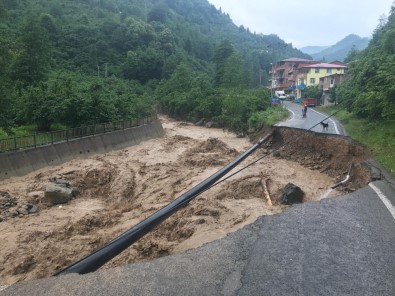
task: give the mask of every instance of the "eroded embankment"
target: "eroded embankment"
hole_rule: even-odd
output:
[[[309,131],[284,127],[276,127],[271,145],[272,149],[277,151],[273,154],[277,157],[286,159],[297,162],[303,166],[326,174],[331,177],[336,178],[337,181],[343,180],[351,166],[350,182],[341,188],[345,191],[353,191],[367,185],[371,179],[371,169],[366,162],[371,156],[367,149],[362,146],[351,139],[347,137],[329,134],[321,134]]]
[[[47,276],[88,254],[147,217],[224,166],[252,145],[247,140],[219,129],[209,129],[182,122],[160,118],[166,133],[164,138],[150,140],[122,150],[71,161],[58,166],[45,168],[22,177],[16,177],[0,182],[1,201],[0,246],[0,285],[11,284],[18,281]],[[329,197],[341,194],[343,190],[353,190],[365,185],[369,179],[369,173],[363,162],[368,156],[363,149],[348,139],[326,135],[320,135],[278,127],[270,144],[260,149],[245,161],[242,166],[263,156],[263,160],[207,191],[105,266],[107,268],[184,251],[223,237],[227,234],[255,221],[259,216],[276,214],[288,209],[279,203],[282,188],[290,181],[304,190],[306,201],[319,200],[332,184],[344,177],[350,163],[355,163],[350,184],[333,191]],[[79,194],[66,204],[53,206],[45,204],[43,198],[47,182],[60,179],[68,182]],[[269,191],[273,200],[273,207],[267,204],[264,197],[261,175],[267,182]],[[39,209],[29,214],[27,204],[33,205]]]

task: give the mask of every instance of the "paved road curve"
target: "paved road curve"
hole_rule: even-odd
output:
[[[291,117],[287,119],[287,121],[277,124],[280,126],[285,126],[304,129],[309,130],[311,127],[315,126],[312,130],[316,132],[330,133],[331,134],[346,135],[345,131],[341,124],[334,118],[325,119],[329,116],[315,110],[315,108],[309,107],[307,111],[307,117],[305,118],[302,117],[302,106],[288,101],[283,101],[283,103],[290,112],[291,113]],[[328,131],[323,131],[322,125],[316,125],[324,119],[324,123],[329,123]]]
[[[185,253],[166,257],[151,262],[135,264],[85,275],[68,275],[61,277],[19,283],[1,291],[0,295],[174,295],[373,295],[395,295],[395,181],[387,175],[385,180],[375,182],[364,188],[346,196],[321,200],[293,206],[282,214],[260,218],[254,223],[222,239]],[[314,113],[309,108],[308,115]]]

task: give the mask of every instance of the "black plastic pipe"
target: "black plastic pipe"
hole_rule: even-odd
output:
[[[246,158],[268,139],[272,134],[271,132],[246,151],[220,170],[185,193],[167,205],[116,238],[91,254],[83,258],[60,271],[54,274],[54,276],[62,275],[72,273],[85,274],[96,270],[126,249],[135,242],[174,213],[186,205],[197,196],[210,187],[221,178]]]

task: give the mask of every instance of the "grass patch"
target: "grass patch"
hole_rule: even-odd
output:
[[[28,125],[24,126],[21,126],[12,128],[11,130],[13,134],[11,135],[9,135],[6,133],[1,129],[0,130],[0,139],[5,139],[10,138],[15,136],[18,137],[28,136],[33,134],[37,133],[37,127],[34,125]]]
[[[259,129],[261,127],[265,125],[267,126],[271,126],[285,119],[289,116],[289,111],[285,108],[283,106],[277,105],[279,106],[274,106],[269,108],[264,111],[258,112],[253,113],[250,117],[248,121],[249,126],[255,128]]]
[[[362,119],[356,118],[353,114],[343,110],[336,114],[336,118],[342,123],[350,137],[369,148],[372,152],[375,159],[379,162],[390,172],[392,176],[395,176],[395,120],[388,121],[374,122]],[[331,114],[339,109],[334,106],[329,107],[320,107],[319,109],[327,114]]]
[[[43,132],[38,131],[37,126],[35,125],[22,125],[24,126],[15,127],[11,129],[13,135],[9,135],[6,133],[0,128],[0,139],[4,139],[11,138],[15,136],[17,137],[21,137],[30,136],[35,134],[42,133]],[[62,130],[67,128],[67,127],[61,124],[52,124],[50,130],[53,131]]]

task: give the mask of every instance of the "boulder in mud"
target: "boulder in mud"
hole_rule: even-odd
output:
[[[15,198],[8,198],[4,199],[0,199],[0,206],[2,209],[5,208],[9,208],[14,206],[17,205],[17,202]]]
[[[304,193],[301,189],[301,188],[292,183],[288,183],[282,190],[281,203],[283,204],[290,205],[296,203],[303,203]]]
[[[373,166],[369,166],[370,170],[370,175],[371,181],[375,181],[383,179],[382,178],[382,174],[380,170],[376,167]]]
[[[49,204],[60,204],[67,203],[73,196],[73,192],[72,188],[71,188],[54,183],[48,183],[45,190],[43,202]]]
[[[4,191],[0,191],[0,197],[3,198],[11,198],[11,196],[8,192]]]
[[[203,118],[197,122],[196,123],[197,126],[203,126],[205,123],[205,119]]]
[[[216,122],[210,121],[206,123],[205,122],[205,127],[210,128],[217,128],[218,126],[218,124]]]
[[[27,205],[28,209],[28,213],[31,214],[37,213],[38,211],[39,210],[37,206],[32,204],[29,204]]]

